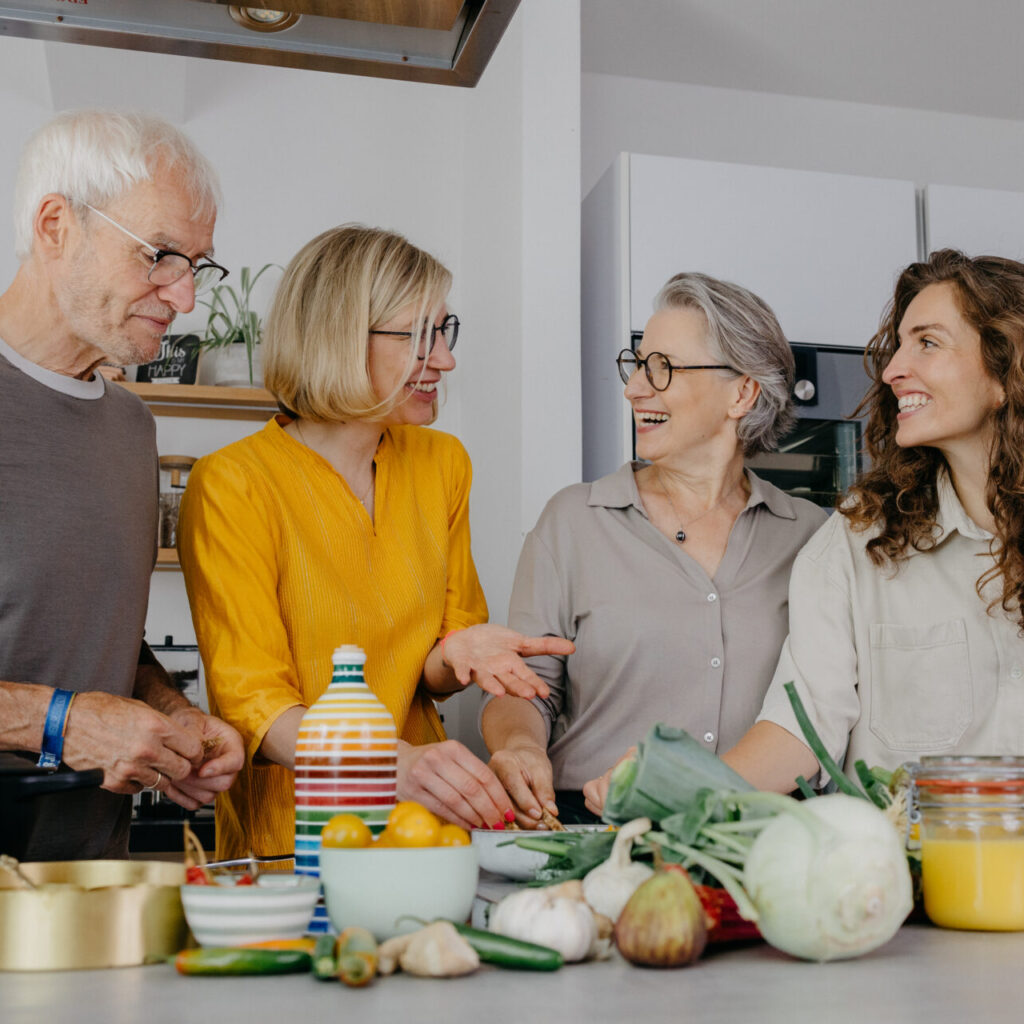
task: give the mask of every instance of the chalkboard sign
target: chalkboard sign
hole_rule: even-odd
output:
[[[136,380],[140,382],[153,382],[191,384],[195,383],[197,366],[200,349],[200,337],[194,334],[168,335],[163,337],[157,357],[150,363],[138,366]]]

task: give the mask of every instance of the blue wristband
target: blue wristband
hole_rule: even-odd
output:
[[[54,690],[46,716],[41,752],[37,767],[56,769],[61,761],[64,742],[64,733],[68,711],[74,695],[72,691],[57,688]]]

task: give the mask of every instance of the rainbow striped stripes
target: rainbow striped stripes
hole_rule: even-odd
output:
[[[375,834],[383,829],[396,800],[397,772],[397,733],[392,716],[366,685],[364,675],[365,653],[354,645],[344,645],[335,650],[333,677],[327,690],[303,715],[298,734],[295,759],[295,873],[319,877],[319,858],[322,828],[334,815],[345,812],[359,815]],[[311,932],[328,931],[329,924],[321,896],[309,927]]]

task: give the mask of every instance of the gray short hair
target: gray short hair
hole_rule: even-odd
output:
[[[88,204],[102,208],[141,181],[149,180],[158,165],[173,168],[193,202],[196,216],[205,219],[215,214],[220,201],[220,188],[215,170],[187,136],[165,120],[145,113],[122,113],[98,110],[80,110],[61,113],[38,130],[29,140],[22,153],[15,189],[14,210],[15,251],[20,261],[29,258],[33,243],[33,221],[43,196],[53,193],[63,195],[76,204]]]
[[[681,273],[672,277],[659,292],[654,303],[656,311],[690,307],[703,313],[708,329],[707,338],[713,360],[724,363],[759,383],[760,393],[755,405],[739,422],[737,433],[745,456],[776,449],[779,441],[795,424],[792,396],[795,375],[794,356],[774,313],[762,299],[743,287],[699,273]]]

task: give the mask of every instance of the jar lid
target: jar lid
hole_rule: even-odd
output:
[[[917,788],[946,793],[981,794],[1024,791],[1024,757],[1010,756],[928,756],[921,758],[921,762],[905,765]]]
[[[162,469],[190,469],[198,459],[184,455],[165,455],[159,457],[159,464]]]

